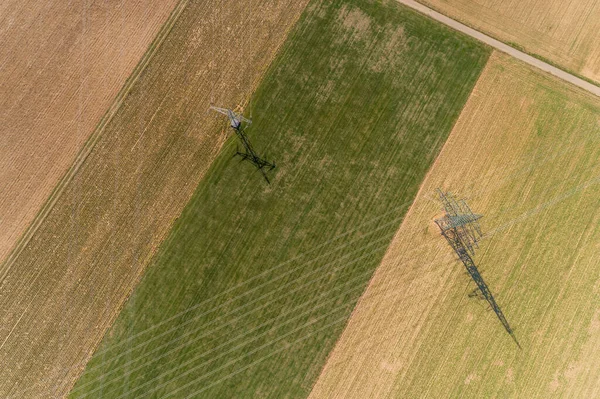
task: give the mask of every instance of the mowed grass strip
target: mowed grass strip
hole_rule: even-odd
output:
[[[600,345],[600,263],[597,256],[600,239],[600,213],[598,209],[600,190],[600,100],[593,96],[500,53],[494,52],[442,151],[423,184],[422,188],[324,368],[310,398],[527,398],[599,398],[600,389],[599,349]],[[432,220],[442,213],[434,191],[438,186],[466,199],[474,212],[485,215],[480,221],[484,235],[473,257],[523,348],[519,349],[485,302],[467,296],[476,287]]]
[[[176,223],[173,230],[71,394],[71,398],[185,397],[230,398],[306,396],[374,269],[378,265],[433,159],[437,156],[489,55],[489,50],[396,4],[360,0],[352,1],[314,1],[308,7],[245,112],[254,118],[248,133],[258,153],[277,164],[270,187],[252,166],[233,157],[237,141],[230,139]]]

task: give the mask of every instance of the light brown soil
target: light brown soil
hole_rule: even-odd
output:
[[[233,107],[246,101],[307,2],[259,0],[239,2],[216,1],[182,2],[176,23],[143,72],[131,86],[128,96],[118,99],[119,107],[113,107],[114,117],[93,135],[69,176],[35,233],[3,267],[3,280],[0,286],[0,364],[3,368],[0,390],[1,397],[61,397],[67,393],[143,272],[145,267],[193,192],[224,140],[223,129],[226,124],[222,116],[208,111],[209,103]],[[59,119],[55,113],[46,111],[50,117]]]
[[[9,0],[0,5],[0,121],[0,234],[0,262],[2,262],[30,224],[60,179],[72,164],[77,154],[103,116],[175,5],[177,0],[166,0],[158,3],[148,0],[119,2],[113,1],[69,2],[62,0],[24,2]]]
[[[493,54],[443,150],[428,175],[416,199],[330,357],[311,394],[310,398],[475,398],[488,397],[519,398],[598,397],[600,391],[599,346],[600,263],[597,256],[600,239],[598,199],[600,195],[600,102],[597,98],[533,70],[506,55]],[[474,258],[524,349],[520,351],[492,312],[487,310],[486,303],[467,296],[476,287],[432,220],[442,214],[440,203],[434,198],[437,186],[466,198],[473,210],[484,215],[481,223],[484,236]]]
[[[600,12],[600,0],[549,0],[545,1],[533,0],[417,0],[448,16],[508,43],[514,43],[527,51],[544,57],[564,68],[571,70],[597,82],[600,82]]]

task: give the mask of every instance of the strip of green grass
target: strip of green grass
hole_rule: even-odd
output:
[[[273,184],[268,187],[251,165],[234,159],[235,141],[230,139],[191,201],[71,394],[72,398],[175,397],[238,398],[306,396],[359,297],[396,231],[425,174],[438,153],[490,54],[488,49],[392,2],[312,1],[252,100],[254,122],[248,132],[258,152],[278,164],[271,174]]]

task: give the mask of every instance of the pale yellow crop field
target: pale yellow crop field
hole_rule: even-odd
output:
[[[417,197],[337,344],[311,394],[310,398],[591,398],[600,396],[600,206],[600,100],[495,52],[486,67],[443,150],[425,180]],[[484,237],[474,258],[524,349],[519,350],[485,302],[467,296],[475,287],[432,220],[443,213],[434,191],[438,186],[466,199],[476,213],[483,213],[482,226]]]
[[[533,0],[417,0],[444,14],[510,44],[515,44],[528,52],[541,56],[562,67],[600,83],[600,0],[549,0],[545,1]]]
[[[62,177],[75,160],[79,152],[99,123],[111,117],[111,105],[175,6],[177,0],[166,0],[157,3],[149,0],[68,2],[63,0],[5,0],[0,3],[0,142],[0,254],[1,263],[26,231]]]

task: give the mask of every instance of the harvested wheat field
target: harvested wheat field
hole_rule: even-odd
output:
[[[600,243],[600,100],[494,52],[441,153],[426,178],[417,197],[331,355],[312,392],[310,398],[547,398],[560,397],[591,398],[600,396],[600,266],[597,253]],[[467,296],[476,287],[432,220],[442,214],[440,202],[434,197],[437,186],[467,200],[474,212],[485,215],[481,222],[484,236],[474,258],[524,349],[517,348],[492,311],[487,311],[486,302]]]
[[[134,286],[157,247],[186,203],[223,142],[222,119],[207,112],[210,102],[232,106],[246,101],[302,10],[306,2],[255,0],[242,4],[219,1],[180,2],[163,30],[168,30],[148,64],[121,101],[112,119],[99,131],[90,144],[89,154],[71,177],[35,233],[18,254],[3,265],[4,275],[0,288],[0,362],[4,371],[0,384],[0,397],[63,397],[73,384]]]
[[[0,111],[0,250],[1,263],[28,227],[61,178],[73,163],[82,147],[100,121],[110,118],[114,109],[109,107],[176,4],[175,0],[161,1],[158,5],[148,0],[117,2],[98,1],[73,3],[62,0],[42,1],[22,1],[11,0],[0,3]]]
[[[600,36],[600,0],[550,0],[546,1],[530,0],[418,0],[419,2],[431,7],[448,16],[482,31],[518,48],[547,60],[565,69],[600,83]]]

